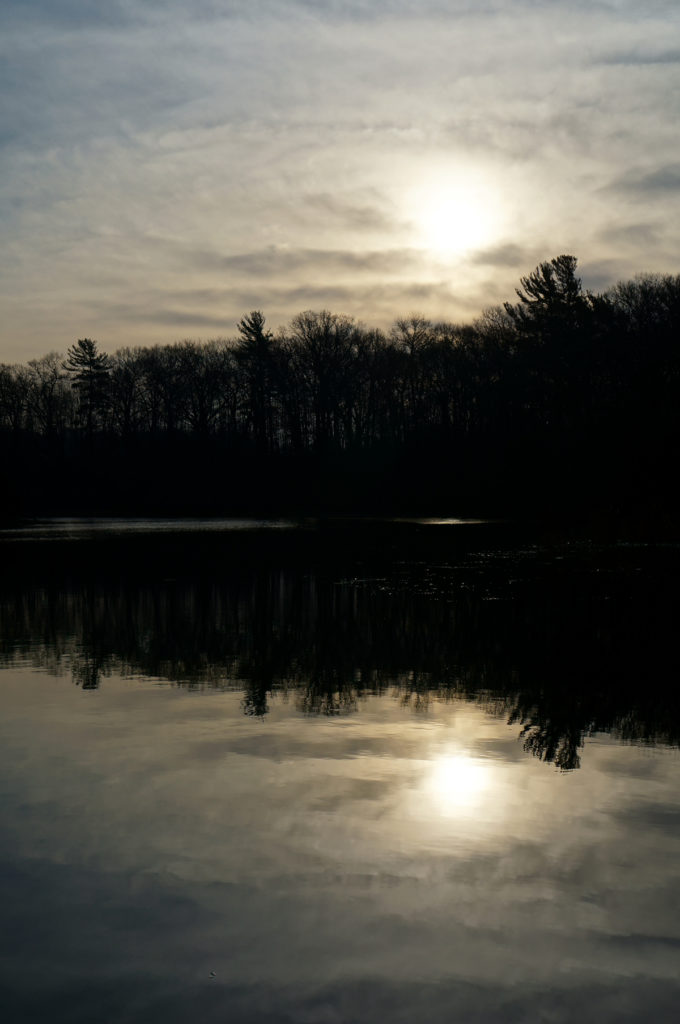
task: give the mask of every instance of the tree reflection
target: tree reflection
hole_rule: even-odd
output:
[[[71,660],[71,669],[73,682],[84,690],[96,690],[100,686],[103,673],[103,667],[99,660],[95,655],[91,655],[87,653],[75,652]]]
[[[508,565],[507,556],[500,554],[434,570],[427,565],[393,566],[389,573],[348,580],[329,572],[265,566],[235,567],[225,579],[212,576],[178,580],[73,579],[62,585],[5,581],[0,590],[0,664],[30,663],[56,675],[68,673],[82,689],[95,690],[107,675],[162,677],[182,687],[241,690],[244,714],[265,717],[275,696],[291,693],[303,714],[333,716],[357,712],[366,696],[391,694],[415,711],[426,713],[431,701],[465,698],[516,725],[526,750],[565,771],[578,768],[585,737],[605,730],[629,742],[680,744],[680,698],[674,685],[680,660],[675,645],[675,603],[671,590],[654,577],[626,573],[616,578],[587,564],[572,565],[570,573],[528,554]]]

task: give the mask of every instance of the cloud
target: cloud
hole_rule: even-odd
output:
[[[597,260],[589,260],[578,267],[584,289],[596,293],[605,291],[611,287],[626,276],[626,260],[616,257]]]
[[[658,247],[660,240],[660,229],[658,225],[646,222],[638,222],[625,224],[609,226],[603,229],[600,234],[600,238],[608,245],[621,246],[619,245],[650,248]]]
[[[629,51],[611,54],[600,59],[600,64],[616,66],[648,66],[659,65],[680,64],[680,49],[671,49],[654,53],[634,51]]]
[[[309,249],[291,249],[273,246],[263,250],[218,258],[218,266],[242,276],[260,277],[272,274],[304,271],[313,274],[348,272],[376,273],[392,275],[418,266],[419,250],[391,250],[358,252],[354,251]]]
[[[262,310],[273,328],[283,327],[298,313],[307,309],[328,309],[349,315],[372,326],[388,327],[396,317],[416,309],[434,317],[448,319],[456,308],[456,299],[448,282],[388,283],[381,281],[334,284],[325,282],[322,274],[319,283],[300,284],[293,278],[289,284],[277,283],[276,279],[255,278],[252,282],[230,283],[214,288],[184,289],[140,289],[120,301],[92,298],[81,304],[78,315],[78,330],[95,337],[107,351],[117,346],[142,343],[149,330],[153,330],[153,341],[174,342],[180,337],[198,337],[208,330],[213,336],[231,335],[243,314],[254,309]],[[120,341],[112,343],[110,339],[119,326],[122,330]]]
[[[357,231],[377,231],[390,232],[394,226],[394,215],[390,216],[383,208],[385,200],[375,191],[362,203],[354,202],[340,196],[326,192],[322,192],[305,196],[305,205],[314,215],[319,215],[326,221],[330,220],[348,226]]]
[[[108,0],[104,5],[96,0],[31,0],[31,4],[19,0],[4,0],[0,12],[0,23],[10,26],[28,23],[40,27],[50,27],[62,30],[82,31],[95,27],[116,27],[129,24],[135,19],[135,6],[125,0]]]
[[[667,230],[654,234],[658,216],[621,213],[621,201],[658,196],[673,202],[680,186],[675,118],[678,51],[668,43],[677,12],[675,3],[649,2],[643,19],[634,0],[591,3],[556,0],[384,0],[197,0],[191,6],[177,0],[63,0],[7,1],[0,9],[0,225],[3,236],[0,270],[4,352],[29,345],[32,356],[60,345],[88,310],[125,309],[125,340],[139,310],[139,340],[158,340],[162,329],[208,329],[222,318],[222,306],[185,309],[176,296],[201,286],[218,296],[226,279],[239,298],[311,303],[325,295],[365,318],[386,322],[388,295],[394,296],[397,316],[408,302],[436,303],[438,315],[472,313],[512,290],[518,273],[559,251],[572,251],[592,261],[604,260],[626,222],[642,225],[626,246],[621,271],[633,274],[643,264],[678,261],[680,244]],[[425,252],[412,195],[433,179],[472,188],[482,179],[502,209],[496,236],[463,264]],[[140,282],[161,301],[134,300]],[[280,305],[277,314],[284,320],[298,310]],[[654,166],[640,167],[640,153],[646,153]],[[437,283],[447,275],[456,287]]]
[[[650,171],[640,171],[630,170],[612,182],[609,186],[610,190],[627,194],[644,199],[649,199],[654,197],[680,194],[680,162],[662,166]]]
[[[515,269],[525,266],[535,260],[535,250],[512,243],[506,243],[477,251],[471,257],[473,264],[495,267],[509,267]]]

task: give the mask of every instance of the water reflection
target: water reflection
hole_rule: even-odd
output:
[[[493,785],[493,771],[490,764],[466,754],[456,754],[441,757],[435,760],[427,783],[427,787],[443,814],[453,814],[462,809],[477,809]]]
[[[678,805],[676,752],[625,748],[601,737],[591,742],[582,772],[559,775],[522,753],[509,726],[461,698],[432,704],[427,716],[414,715],[397,701],[365,697],[361,714],[339,719],[301,719],[294,706],[276,699],[266,719],[244,718],[238,693],[200,692],[111,676],[97,695],[61,686],[48,676],[24,668],[1,675],[4,716],[0,725],[3,822],[0,892],[8,928],[2,949],[9,1020],[105,1020],[181,1024],[195,1011],[206,1021],[338,1020],[370,1024],[377,1020],[557,1020],[616,1021],[672,1018],[677,994]]]
[[[150,517],[146,518],[68,517],[52,517],[22,522],[16,525],[0,527],[0,538],[5,540],[52,541],[56,538],[66,538],[73,541],[82,541],[97,535],[114,536],[118,535],[161,534],[214,534],[261,530],[277,530],[300,529],[300,522],[286,519],[226,518],[172,518]]]
[[[0,580],[0,899],[6,926],[0,933],[0,978],[7,1021],[124,1021],[130,1024],[320,1022],[581,1021],[594,1024],[675,1019],[678,996],[680,837],[676,614],[672,587],[639,560],[616,572],[605,560],[577,560],[566,570],[536,551],[376,564],[287,564],[213,551],[207,570],[189,572],[176,558],[106,566],[90,547],[86,559],[63,555],[48,567],[24,563]]]
[[[460,568],[395,568],[390,575],[343,578],[325,571],[261,567],[235,570],[226,577],[153,581],[74,578],[61,584],[7,582],[0,589],[0,663],[9,666],[25,663],[57,675],[69,674],[83,690],[96,690],[110,674],[164,679],[184,688],[241,690],[243,713],[256,717],[269,714],[273,702],[287,697],[302,714],[340,717],[359,710],[368,695],[390,694],[417,713],[426,713],[432,702],[462,697],[515,725],[526,750],[566,771],[578,767],[585,737],[607,731],[627,741],[676,745],[680,742],[680,696],[674,684],[680,663],[675,641],[675,601],[664,588],[634,575],[633,584],[602,582],[597,572],[586,579],[542,577],[538,584],[514,586],[510,597],[501,590],[489,601],[489,560],[482,586],[473,589]]]

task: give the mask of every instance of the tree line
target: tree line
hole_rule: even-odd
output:
[[[575,256],[563,255],[541,264],[521,281],[514,300],[487,310],[471,324],[438,323],[416,314],[396,320],[389,332],[367,327],[347,316],[328,312],[303,311],[277,332],[270,331],[260,310],[243,317],[234,338],[121,349],[108,356],[93,339],[79,339],[64,356],[54,352],[23,365],[0,365],[0,444],[6,468],[8,507],[31,511],[90,510],[216,511],[327,508],[357,511],[363,507],[426,510],[447,506],[502,511],[517,504],[575,498],[627,502],[639,491],[665,501],[673,481],[668,455],[679,439],[680,359],[680,275],[642,275],[597,294],[582,289]]]

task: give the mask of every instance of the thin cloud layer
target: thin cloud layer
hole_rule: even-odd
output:
[[[675,115],[680,87],[680,13],[675,3],[620,0],[592,4],[545,0],[471,2],[334,0],[307,2],[201,0],[189,7],[174,0],[120,0],[104,5],[83,0],[7,1],[0,12],[2,111],[0,138],[0,294],[3,304],[0,360],[21,360],[69,345],[76,336],[98,336],[104,347],[174,340],[220,322],[228,332],[243,314],[242,297],[283,323],[303,305],[347,303],[343,311],[380,325],[409,310],[415,295],[422,294],[425,314],[459,320],[506,296],[536,261],[570,250],[587,266],[613,260],[619,276],[646,270],[677,271],[680,239],[672,227],[680,210],[680,158]],[[223,297],[221,304],[179,309],[173,297],[189,289]],[[131,311],[117,326],[105,311],[117,308]],[[146,293],[164,297],[147,305],[133,297]]]

